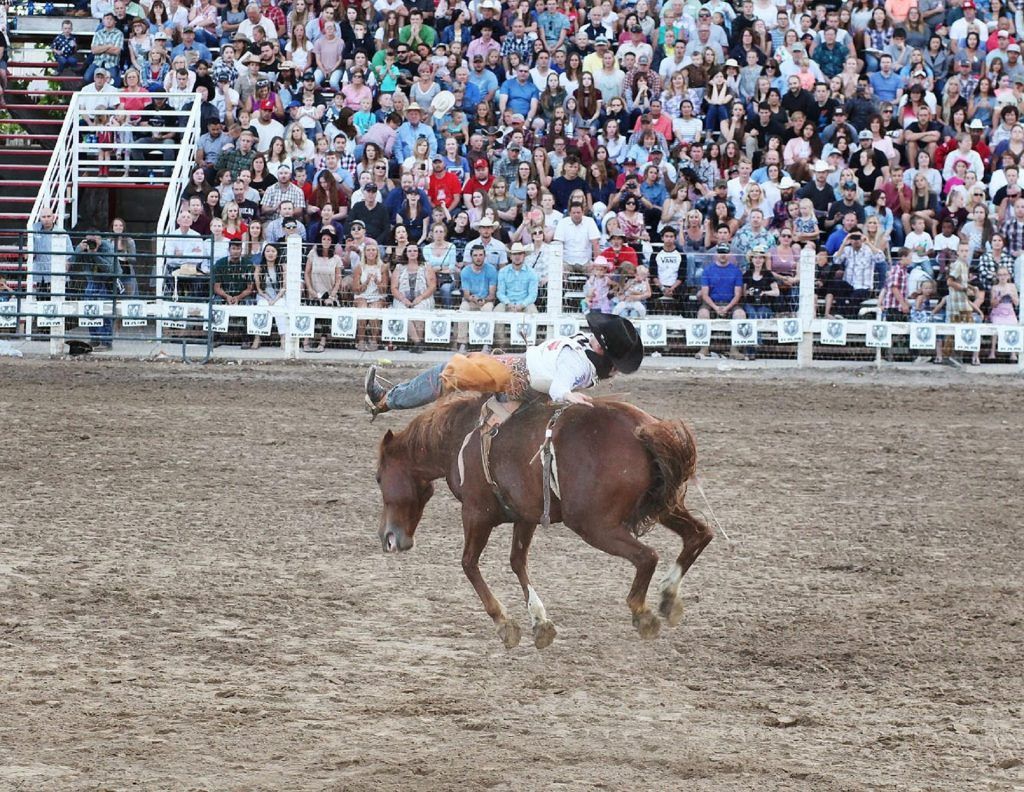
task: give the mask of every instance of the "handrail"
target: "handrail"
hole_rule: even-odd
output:
[[[39,220],[39,216],[43,207],[49,204],[58,215],[57,227],[65,228],[64,220],[66,205],[64,201],[55,201],[54,198],[62,194],[61,189],[53,196],[52,184],[56,178],[66,152],[70,152],[69,139],[73,143],[72,135],[77,115],[77,92],[72,98],[45,173],[27,222],[27,230],[31,231]],[[77,201],[77,196],[71,196],[73,201]]]
[[[173,234],[177,226],[177,216],[181,196],[191,176],[200,126],[200,106],[197,101],[194,105],[183,130],[175,161],[167,187],[167,191],[156,226],[156,233],[161,234]],[[164,291],[163,279],[156,281],[158,298],[162,296]],[[162,239],[159,246],[159,254],[164,252],[166,242]]]

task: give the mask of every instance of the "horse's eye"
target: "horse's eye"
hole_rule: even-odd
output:
[[[376,482],[379,486],[381,482],[381,477],[379,473],[375,476],[375,477]]]

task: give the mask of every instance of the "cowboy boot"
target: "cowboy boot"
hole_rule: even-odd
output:
[[[374,419],[378,414],[389,411],[389,407],[387,403],[387,390],[376,381],[376,366],[371,365],[368,370],[364,380],[365,400],[368,410]]]

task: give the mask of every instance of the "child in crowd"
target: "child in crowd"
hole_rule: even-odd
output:
[[[612,313],[628,318],[637,319],[642,319],[646,317],[647,311],[646,300],[651,297],[651,287],[648,268],[642,264],[634,269],[632,263],[626,262],[620,266],[620,278],[623,284],[620,295],[615,299]]]
[[[913,302],[911,303],[910,318],[912,324],[918,323],[941,322],[945,321],[945,298],[937,299],[937,285],[934,279],[928,278],[920,281],[917,292],[911,295]],[[945,340],[939,336],[935,337],[935,355],[933,362],[937,364],[943,363],[944,346]]]
[[[590,274],[584,286],[584,313],[594,312],[607,313],[612,312],[612,296],[615,284],[609,274],[609,262],[602,256],[598,256],[590,266]]]
[[[794,241],[798,243],[817,242],[819,237],[819,226],[812,201],[808,197],[799,201],[799,216],[793,221]]]
[[[298,122],[302,127],[307,137],[312,137],[315,133],[318,123],[323,114],[323,110],[315,105],[315,94],[311,91],[304,91],[302,99],[302,106],[295,108],[292,112],[292,119]]]
[[[393,98],[392,93],[381,93],[378,95],[378,109],[376,113],[376,120],[381,123],[385,122],[387,117],[394,110]]]
[[[1016,285],[1010,281],[1011,275],[1010,271],[1007,267],[999,266],[996,272],[997,282],[992,286],[990,298],[991,309],[989,317],[990,323],[1013,325],[1017,324],[1017,316],[1019,308],[1019,295]],[[996,357],[997,333],[993,333],[988,359],[993,361]],[[1011,358],[1013,362],[1017,362],[1018,355],[1013,354]]]
[[[352,122],[360,135],[364,135],[376,121],[376,117],[372,111],[372,97],[365,97],[360,102],[360,110],[352,116]]]
[[[51,48],[58,67],[58,73],[75,70],[78,65],[77,56],[77,43],[73,32],[71,20],[64,20],[61,25],[61,33],[54,38],[51,44]]]

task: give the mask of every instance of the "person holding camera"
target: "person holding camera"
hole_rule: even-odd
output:
[[[76,248],[72,261],[72,271],[79,276],[84,276],[86,283],[83,295],[86,300],[105,300],[111,298],[121,273],[121,268],[113,247],[109,241],[101,237],[101,233],[95,229],[89,229],[83,239]],[[88,328],[93,344],[93,349],[111,349],[113,319],[104,318],[101,326]]]

